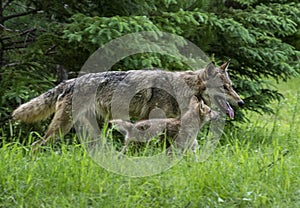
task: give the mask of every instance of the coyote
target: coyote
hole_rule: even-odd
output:
[[[191,147],[194,152],[196,151],[198,144],[197,140],[197,136],[198,130],[200,130],[205,123],[211,120],[216,120],[219,118],[220,114],[204,104],[203,100],[199,101],[195,96],[192,96],[189,106],[189,110],[179,119],[173,118],[152,119],[139,121],[135,123],[133,123],[119,119],[113,120],[109,122],[115,128],[124,135],[124,145],[120,153],[125,153],[127,148],[128,143],[132,141],[137,142],[148,142],[154,137],[158,135],[165,136],[172,139],[172,141],[175,141],[175,147],[179,148],[180,150],[184,150],[184,148]]]
[[[232,87],[232,83],[228,75],[227,70],[229,63],[228,61],[219,67],[215,67],[213,63],[208,64],[205,68],[195,71],[189,71],[173,72],[156,69],[148,70],[111,71],[96,73],[90,73],[77,78],[71,79],[62,83],[39,96],[20,106],[12,113],[12,119],[30,123],[45,119],[53,113],[55,114],[43,138],[33,143],[32,145],[44,145],[48,142],[53,142],[56,137],[63,136],[68,133],[75,122],[84,115],[92,113],[96,113],[100,124],[107,119],[140,120],[147,119],[150,113],[153,109],[160,108],[168,118],[178,118],[186,112],[188,108],[190,98],[194,95],[199,99],[203,99],[205,103],[210,107],[213,101],[222,111],[226,113],[232,118],[234,117],[234,112],[227,100],[233,105],[242,105],[244,102]],[[128,115],[123,114],[127,110]]]

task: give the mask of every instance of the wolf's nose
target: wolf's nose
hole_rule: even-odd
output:
[[[244,105],[245,104],[243,100],[242,100],[238,102],[238,104],[240,107]]]

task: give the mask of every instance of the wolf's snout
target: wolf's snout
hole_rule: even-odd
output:
[[[240,106],[240,107],[244,105],[245,104],[243,100],[242,100],[238,102],[238,106]]]

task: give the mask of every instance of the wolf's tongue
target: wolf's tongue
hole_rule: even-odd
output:
[[[228,113],[230,118],[233,119],[234,117],[234,111],[228,102],[226,102],[227,108]]]

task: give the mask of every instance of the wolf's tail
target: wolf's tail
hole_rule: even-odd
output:
[[[28,102],[23,104],[13,111],[12,115],[12,119],[30,123],[46,119],[48,117],[55,111],[55,107],[58,96],[65,90],[65,87],[69,87],[66,82],[64,82],[57,86],[58,87],[53,88]]]

